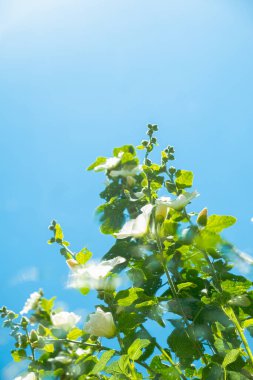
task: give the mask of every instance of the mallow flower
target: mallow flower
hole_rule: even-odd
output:
[[[95,313],[89,315],[89,321],[85,324],[84,329],[88,334],[100,337],[113,338],[116,334],[116,327],[113,318],[112,314],[109,312],[105,312],[99,307],[98,306]]]
[[[166,219],[170,206],[171,202],[171,198],[169,197],[161,197],[155,200],[157,201],[155,202],[156,206],[155,212],[155,216],[158,221]]]
[[[110,170],[116,167],[120,162],[123,155],[123,152],[120,152],[117,157],[113,157],[107,158],[105,162],[98,165],[94,168],[94,171],[97,172],[106,170]]]
[[[55,328],[64,329],[62,330],[68,331],[72,329],[78,323],[81,318],[81,317],[72,312],[70,312],[63,311],[55,314],[52,314],[51,317],[52,323]]]
[[[163,204],[165,211],[165,207],[174,209],[175,210],[180,210],[184,208],[191,200],[199,196],[199,192],[195,191],[191,193],[187,192],[183,192],[185,193],[179,195],[176,199],[173,200],[169,197],[164,197],[158,198],[158,204],[159,206],[159,202]]]
[[[25,303],[24,307],[23,308],[20,313],[21,315],[26,314],[31,310],[35,308],[37,304],[41,297],[41,294],[38,292],[33,292],[29,297]]]
[[[37,378],[34,372],[30,372],[28,373],[17,377],[16,376],[14,380],[37,380]]]
[[[125,177],[132,177],[138,174],[140,171],[142,167],[141,165],[136,165],[138,166],[130,167],[126,167],[128,166],[121,168],[123,169],[117,170],[113,170],[110,172],[110,176],[112,177],[116,177],[120,176]]]
[[[129,237],[136,237],[134,238],[140,237],[147,233],[148,228],[151,214],[154,205],[148,204],[141,208],[141,214],[137,216],[137,218],[127,221],[122,228],[118,233],[115,233],[115,237],[118,239],[123,239]]]
[[[72,272],[69,277],[68,284],[67,286],[70,288],[83,289],[81,288],[98,289],[104,289],[108,287],[115,287],[119,284],[117,278],[112,279],[107,276],[110,273],[114,267],[127,261],[122,257],[118,256],[110,260],[105,260],[98,263],[96,262],[92,262],[85,265],[76,265],[71,267]]]

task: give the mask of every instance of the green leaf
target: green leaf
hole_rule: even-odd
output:
[[[137,304],[135,307],[138,308],[146,307],[151,306],[159,304],[158,303],[157,299],[152,299],[145,301]]]
[[[187,188],[188,187],[192,187],[194,176],[192,171],[182,170],[178,170],[176,173],[176,184],[179,189]]]
[[[86,248],[83,248],[81,251],[76,254],[75,258],[79,264],[83,265],[84,264],[92,257],[92,253]]]
[[[232,371],[227,371],[228,376],[229,375],[228,379],[231,380],[247,380],[249,379],[248,375],[247,377],[240,373]]]
[[[80,329],[75,327],[76,328],[74,328],[68,333],[67,338],[67,339],[71,340],[75,340],[82,336],[83,334],[83,330]]]
[[[143,289],[139,288],[129,288],[131,289],[121,291],[119,292],[118,293],[115,299],[117,302],[119,306],[129,306],[133,304],[139,297],[140,294],[143,293]]]
[[[87,295],[89,293],[90,289],[86,287],[87,288],[83,288],[79,289],[82,295]]]
[[[162,232],[161,230],[162,235],[167,236],[172,236],[176,235],[178,225],[179,224],[170,220],[165,220],[162,226]]]
[[[104,157],[98,157],[87,169],[88,171],[92,170],[99,165],[104,164],[106,162],[106,158]]]
[[[252,282],[245,279],[245,281],[243,282],[237,280],[237,281],[226,280],[221,283],[222,290],[233,295],[238,296],[242,294],[247,292],[248,289],[252,286]]]
[[[12,357],[15,362],[19,362],[27,358],[26,351],[23,349],[18,349],[20,350],[15,350],[11,351],[11,353]]]
[[[113,154],[116,158],[119,154],[119,153],[123,152],[125,155],[125,153],[129,153],[133,156],[136,156],[135,149],[133,145],[126,145],[116,148],[113,149]]]
[[[54,304],[54,302],[56,298],[57,297],[53,297],[49,300],[45,299],[47,298],[42,298],[40,302],[40,304],[43,310],[49,314],[50,314]]]
[[[133,330],[134,329],[141,324],[145,322],[146,318],[143,314],[137,314],[136,312],[126,313],[124,311],[118,315],[118,322],[119,330],[125,333],[126,334],[128,333],[129,335],[129,330]]]
[[[199,358],[201,354],[197,351],[193,341],[189,337],[186,331],[182,329],[177,328],[172,331],[172,332],[168,338],[167,342],[172,350],[179,358],[184,360],[191,361],[192,361]]]
[[[218,364],[216,363],[211,363],[203,369],[202,376],[202,380],[224,380],[224,371],[222,367]]]
[[[163,363],[162,362],[160,356],[154,356],[151,362],[150,366],[152,370],[156,373],[160,375],[159,378],[159,380],[180,380],[181,378],[177,370],[173,366],[169,367]]]
[[[182,289],[189,288],[189,287],[193,288],[197,287],[197,285],[191,282],[187,282],[183,283],[177,284],[177,287],[180,292]]]
[[[134,361],[139,359],[142,354],[142,349],[146,347],[150,344],[150,341],[146,339],[141,339],[139,338],[135,340],[128,349],[128,354],[130,358],[130,359]]]
[[[242,326],[243,328],[247,328],[251,326],[253,326],[253,318],[249,318],[251,319],[248,319],[243,322],[242,321]]]
[[[236,218],[232,216],[215,215],[211,215],[208,219],[206,227],[207,230],[209,231],[218,233],[222,231],[222,230],[231,226],[236,222]]]
[[[49,353],[53,353],[54,351],[54,345],[52,344],[46,344],[43,348],[43,350]]]
[[[134,287],[138,287],[142,285],[147,279],[145,275],[145,274],[142,269],[138,268],[131,268],[127,273],[127,274],[129,278],[133,283]]]
[[[55,228],[54,226],[55,230],[55,240],[58,242],[63,240],[64,239],[64,235],[61,227],[59,223],[56,223]]]
[[[222,364],[222,367],[225,368],[230,364],[237,360],[237,359],[241,352],[240,348],[238,349],[233,349],[228,352],[225,357]]]
[[[129,359],[128,355],[123,355],[118,359],[120,360],[115,361],[108,366],[106,367],[105,371],[109,373],[117,376],[118,374],[122,374],[126,376],[128,380],[128,374],[127,368],[129,364]],[[120,380],[120,377],[119,378]]]
[[[113,350],[107,350],[109,351],[105,351],[99,359],[98,363],[96,363],[96,364],[90,373],[91,374],[99,374],[102,370],[103,372],[108,362],[112,357],[113,356],[115,351]]]

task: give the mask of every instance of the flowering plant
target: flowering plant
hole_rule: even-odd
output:
[[[80,316],[70,312],[54,310],[54,298],[46,299],[41,291],[31,294],[19,316],[5,307],[0,310],[5,326],[11,329],[11,334],[15,340],[15,349],[11,352],[15,361],[28,360],[27,371],[15,379],[37,380],[45,378],[86,380],[105,379],[119,380],[136,379],[170,380],[205,379],[244,380],[253,378],[253,357],[251,344],[253,333],[253,294],[251,281],[233,270],[233,261],[240,261],[241,265],[253,265],[253,259],[236,248],[221,236],[221,232],[235,223],[236,219],[232,216],[208,215],[207,208],[190,213],[186,207],[199,195],[196,190],[188,191],[193,185],[193,173],[188,170],[180,170],[169,164],[174,158],[174,147],[168,146],[162,151],[160,164],[152,162],[150,155],[157,143],[154,133],[157,129],[157,125],[148,125],[148,140],[143,140],[137,149],[144,152],[144,162],[140,163],[133,145],[126,145],[114,149],[112,158],[99,157],[87,170],[104,171],[108,180],[106,187],[100,195],[104,202],[97,210],[100,217],[102,234],[111,234],[115,239],[113,247],[105,254],[100,264],[91,260],[92,253],[86,248],[74,253],[65,239],[60,224],[53,220],[49,228],[53,234],[49,244],[57,243],[70,271],[68,287],[75,288],[85,296],[91,290],[96,290],[99,302],[95,312],[89,315],[85,324],[80,325]],[[128,281],[121,281],[121,273],[127,275]]]

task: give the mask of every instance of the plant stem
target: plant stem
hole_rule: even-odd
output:
[[[242,341],[246,351],[253,366],[253,355],[249,345],[247,339],[244,334],[243,328],[241,326],[240,322],[237,317],[232,307],[228,306],[223,306],[222,308],[225,313],[228,317],[233,323]]]
[[[26,334],[27,340],[31,350],[32,357],[32,361],[35,361],[35,351],[30,340],[30,339],[27,328],[24,328]]]
[[[173,360],[169,354],[164,350],[156,340],[155,338],[155,341],[154,339],[151,335],[147,329],[142,325],[141,326],[142,330],[146,332],[152,340],[154,340],[154,342],[155,345],[158,349],[164,356],[172,366],[174,368],[175,368],[183,380],[187,380],[187,379],[181,370],[178,366]]]
[[[242,341],[246,351],[253,366],[253,355],[249,345],[247,339],[244,334],[243,328],[241,326],[240,322],[237,317],[232,307],[230,306],[222,306],[222,309],[227,316],[234,325]],[[198,248],[203,254],[207,262],[212,273],[214,280],[215,278],[215,282],[214,286],[219,293],[222,293],[222,289],[221,282],[213,265],[208,255],[205,250],[202,250]]]
[[[204,363],[207,365],[208,363],[201,349],[195,336],[195,334],[192,328],[192,326],[189,322],[187,316],[186,316],[182,305],[179,296],[178,298],[177,290],[176,286],[173,281],[168,270],[166,261],[163,254],[163,249],[162,244],[160,240],[160,238],[157,232],[157,226],[155,226],[156,239],[159,252],[161,257],[161,261],[163,266],[166,277],[170,286],[173,297],[177,303],[181,311],[183,319],[189,331],[191,331],[192,335],[191,337],[189,333],[186,329],[186,333],[189,339],[191,340],[199,354],[203,359]]]

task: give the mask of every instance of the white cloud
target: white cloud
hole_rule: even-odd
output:
[[[37,267],[28,267],[30,268],[25,268],[23,269],[15,276],[10,280],[11,285],[13,285],[13,286],[27,282],[34,282],[38,281],[39,277],[39,271]]]

